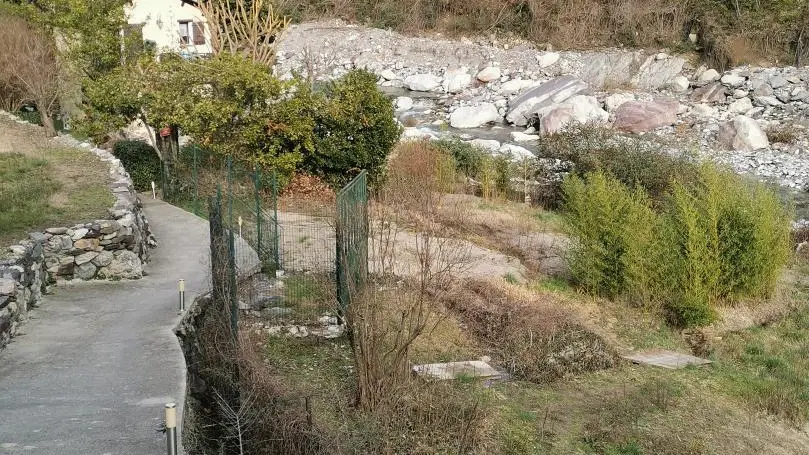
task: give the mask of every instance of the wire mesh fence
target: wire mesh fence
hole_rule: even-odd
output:
[[[163,198],[200,216],[220,218],[223,232],[233,236],[232,262],[236,279],[234,304],[243,311],[278,326],[315,326],[334,323],[338,316],[338,299],[343,306],[348,302],[345,292],[347,285],[341,287],[337,284],[367,274],[367,219],[363,224],[362,217],[367,217],[367,191],[364,177],[355,179],[350,191],[343,191],[345,202],[339,211],[334,203],[316,203],[280,195],[277,177],[273,172],[247,165],[232,159],[213,156],[200,147],[191,146],[182,150],[170,174],[163,177],[162,188]],[[347,217],[340,238],[351,240],[340,250],[351,258],[338,261],[338,212]],[[342,267],[361,267],[365,264],[364,271],[347,273],[337,271]],[[362,244],[358,239],[366,239],[366,249],[355,252]],[[229,262],[215,262],[212,257],[212,265],[226,266]],[[365,231],[353,233],[364,226]]]

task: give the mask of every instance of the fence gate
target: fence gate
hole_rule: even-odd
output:
[[[362,290],[367,280],[368,272],[368,205],[367,172],[363,171],[337,194],[336,247],[336,273],[338,303],[343,314],[350,303],[352,295]]]

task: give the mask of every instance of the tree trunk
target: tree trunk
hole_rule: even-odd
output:
[[[49,137],[55,137],[57,134],[54,123],[53,119],[52,114],[49,110],[44,107],[46,105],[43,103],[36,103],[37,111],[39,112],[42,125],[44,127],[46,135]]]
[[[174,179],[174,166],[179,150],[179,142],[178,127],[174,125],[164,128],[154,128],[155,136],[155,143],[163,165],[163,174],[162,185],[163,197],[171,196]]]

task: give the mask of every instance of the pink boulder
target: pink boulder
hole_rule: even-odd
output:
[[[679,104],[676,100],[665,98],[659,98],[650,102],[630,101],[623,103],[616,109],[615,114],[614,127],[619,130],[627,132],[636,133],[651,131],[659,127],[671,125],[677,121],[677,115]]]

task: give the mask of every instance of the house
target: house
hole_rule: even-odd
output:
[[[126,11],[127,21],[129,26],[125,33],[139,33],[145,42],[154,44],[157,54],[172,52],[191,58],[208,56],[213,52],[210,43],[210,34],[204,18],[194,2],[178,0],[132,0]]]

